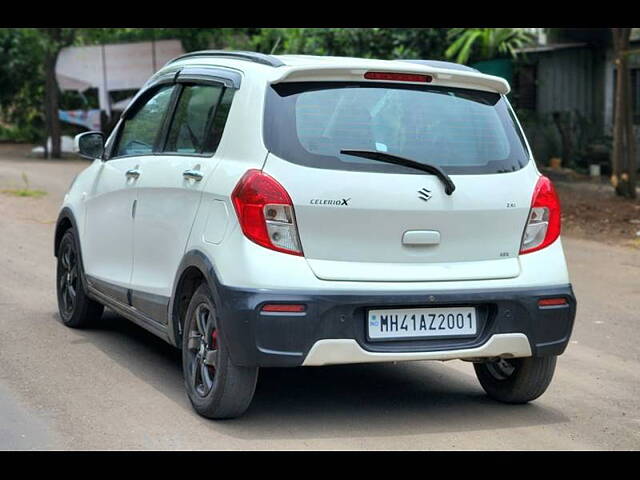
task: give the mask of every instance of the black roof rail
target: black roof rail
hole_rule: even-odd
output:
[[[248,61],[274,67],[279,67],[285,65],[282,61],[272,56],[256,52],[244,51],[209,50],[191,52],[177,57],[169,61],[166,65],[188,58],[201,57],[214,57],[236,59]]]
[[[420,64],[433,67],[440,68],[444,68],[453,70],[470,71],[475,72],[479,72],[479,70],[462,64],[451,62],[445,61],[431,60],[409,59],[395,59],[395,61],[399,61]]]

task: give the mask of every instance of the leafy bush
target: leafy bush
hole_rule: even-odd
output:
[[[445,29],[355,28],[261,28],[250,36],[251,48],[264,53],[285,54],[299,54],[345,56],[388,59],[403,58],[421,58],[442,59],[447,43]]]
[[[452,43],[445,52],[446,58],[455,58],[458,63],[466,63],[470,60],[489,60],[500,57],[516,57],[516,50],[534,41],[534,35],[520,28],[454,28],[449,31],[448,37]]]

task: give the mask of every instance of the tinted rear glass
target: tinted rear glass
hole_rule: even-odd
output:
[[[468,89],[366,82],[294,82],[273,85],[269,89],[265,114],[265,143],[271,152],[286,160],[311,167],[371,171],[417,173],[415,170],[340,153],[341,149],[375,150],[438,166],[450,174],[501,173],[520,169],[528,162],[526,147],[506,102],[499,94]]]

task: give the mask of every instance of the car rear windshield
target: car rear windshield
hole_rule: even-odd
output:
[[[510,172],[522,168],[529,159],[525,143],[506,100],[497,93],[458,88],[366,82],[293,82],[272,85],[267,94],[264,132],[266,145],[270,152],[290,162],[318,168],[404,173],[420,173],[415,170],[340,153],[340,150],[373,150],[439,166],[448,174],[473,174]]]

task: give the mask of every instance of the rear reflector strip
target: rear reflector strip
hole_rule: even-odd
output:
[[[396,81],[413,82],[428,83],[432,81],[432,76],[428,75],[416,74],[401,73],[383,72],[367,72],[363,75],[365,79],[374,80],[387,80]]]
[[[305,305],[301,304],[266,304],[260,309],[264,312],[279,312],[294,313],[305,312]]]
[[[565,298],[550,298],[548,299],[542,299],[538,301],[538,305],[541,307],[548,306],[553,306],[564,305],[568,304]]]

